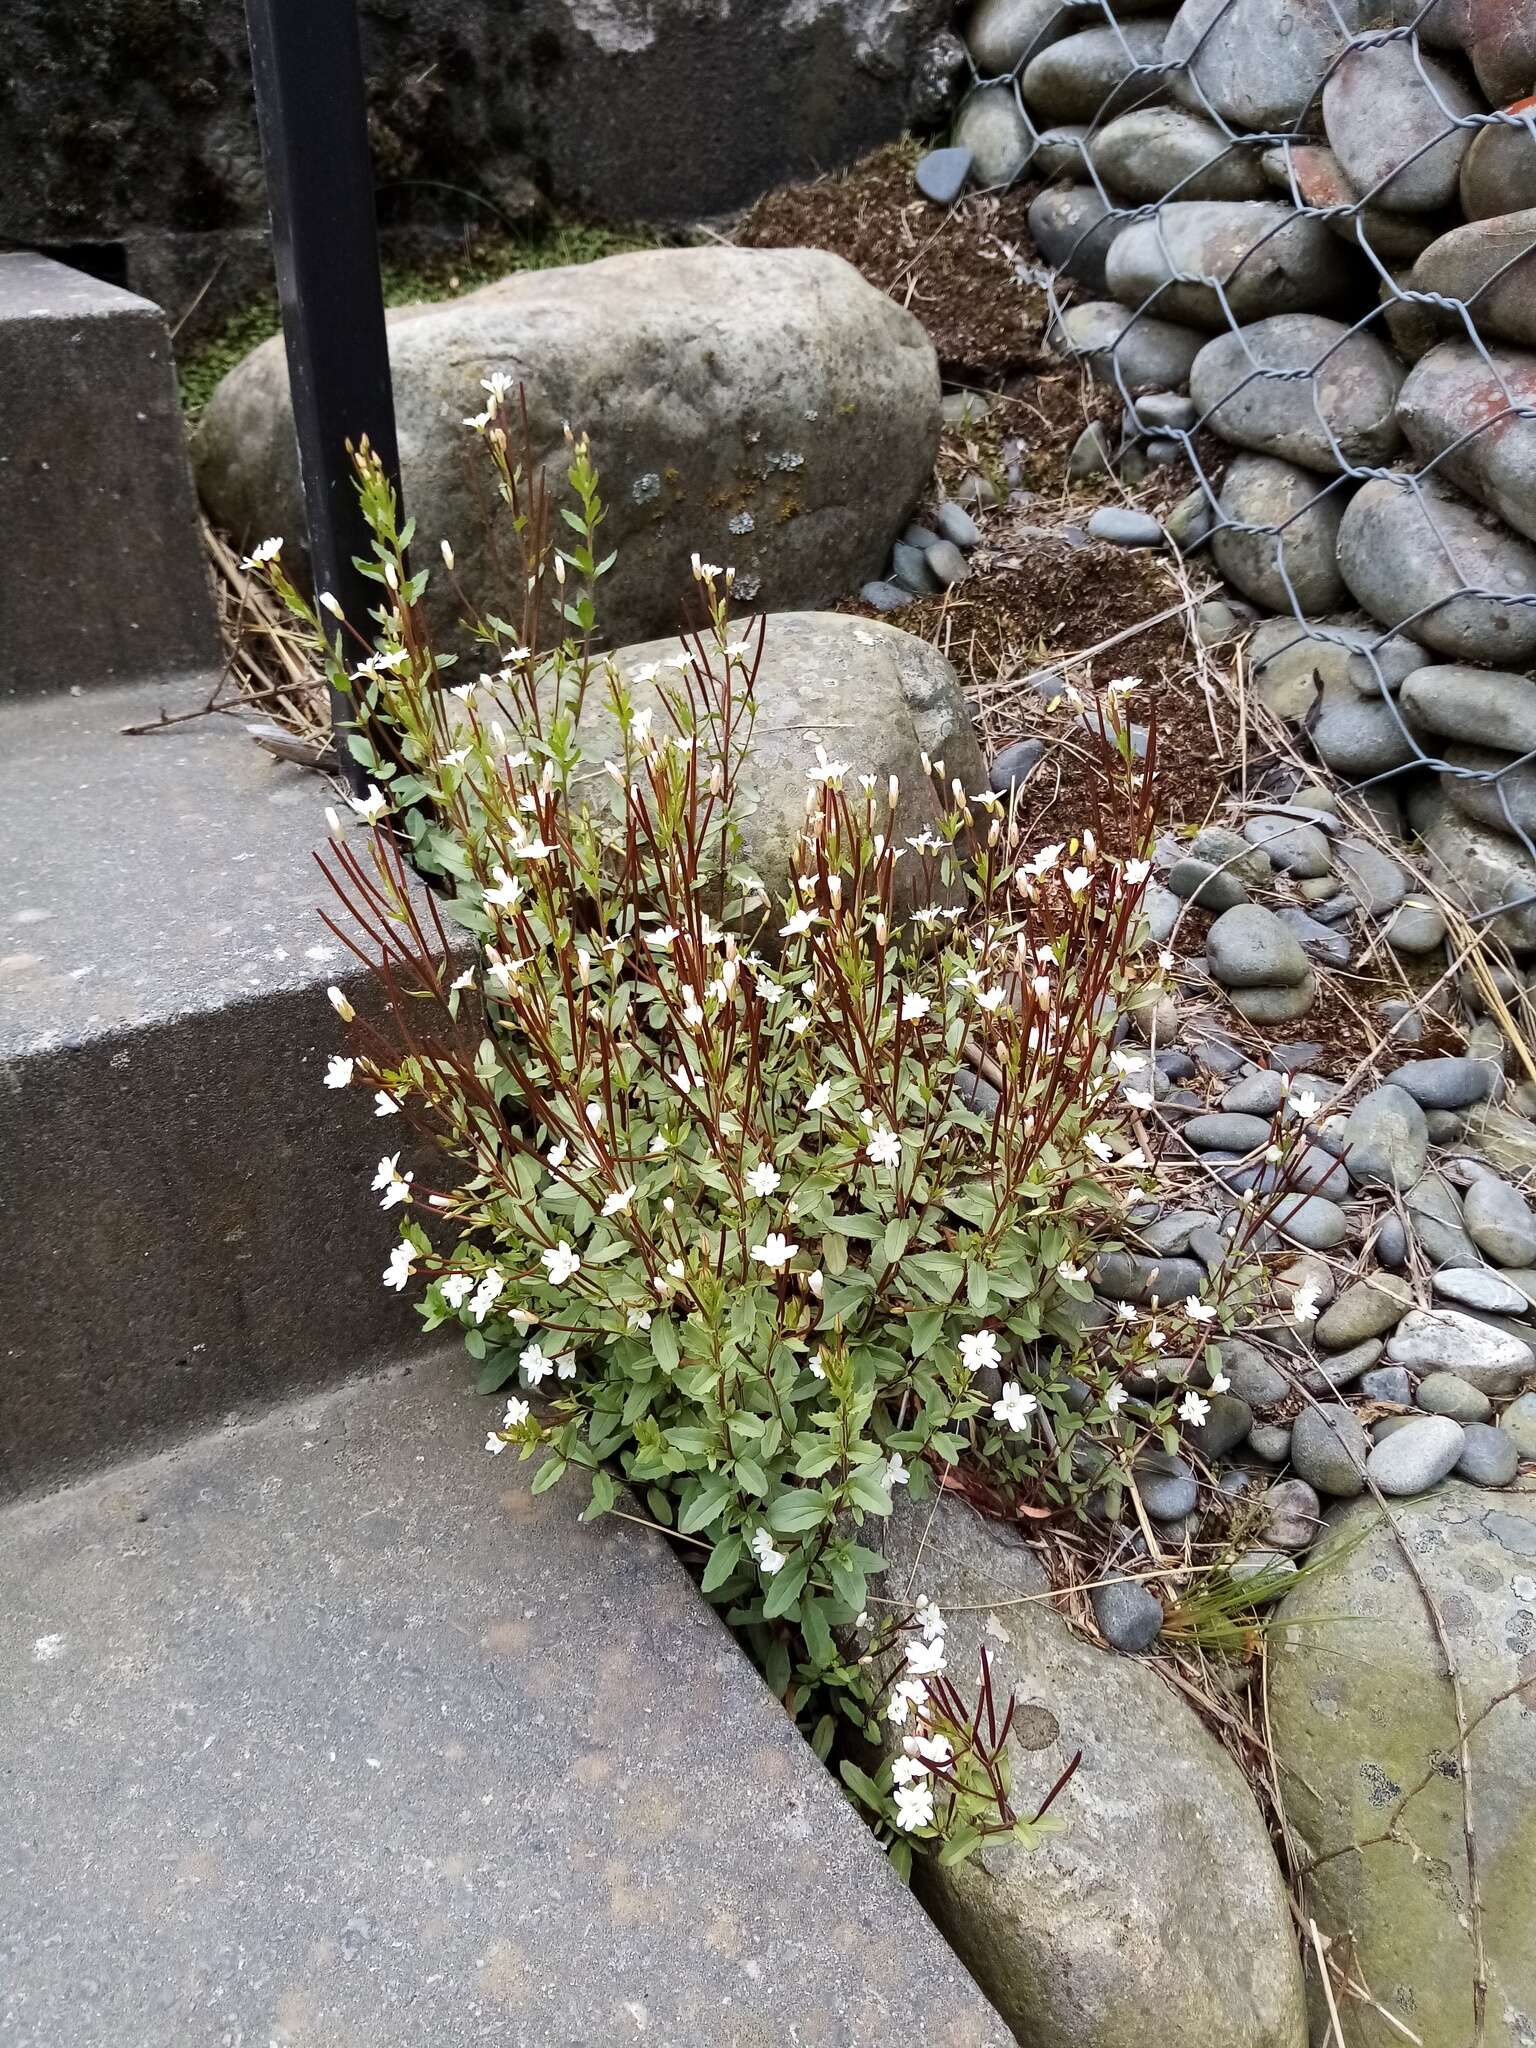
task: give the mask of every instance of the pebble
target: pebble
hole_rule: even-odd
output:
[[[1250,885],[1263,886],[1272,881],[1273,864],[1266,852],[1253,846],[1239,833],[1218,825],[1208,825],[1198,832],[1190,843],[1189,851],[1194,857],[1225,869]]]
[[[1291,1459],[1295,1472],[1320,1494],[1335,1498],[1354,1498],[1365,1490],[1361,1469],[1371,1450],[1364,1430],[1352,1411],[1341,1403],[1328,1403],[1302,1409],[1292,1426]]]
[[[1288,1426],[1261,1422],[1255,1424],[1249,1435],[1248,1446],[1253,1454],[1268,1463],[1279,1464],[1287,1462],[1290,1456],[1291,1432]]]
[[[1276,1072],[1261,1069],[1237,1082],[1223,1093],[1220,1099],[1221,1108],[1228,1112],[1271,1119],[1281,1107],[1286,1093],[1281,1075]]]
[[[912,592],[895,583],[884,580],[874,580],[863,585],[860,592],[861,600],[882,613],[898,611],[908,606],[914,601]]]
[[[954,497],[957,502],[982,510],[994,509],[998,502],[998,491],[990,480],[974,470],[962,477],[955,490]]]
[[[972,157],[970,169],[977,187],[989,188],[1011,185],[1023,172],[1032,158],[1036,139],[1035,129],[1020,107],[1011,82],[981,87],[969,94],[960,107],[952,129],[951,147]]]
[[[1244,838],[1251,844],[1264,850],[1275,866],[1299,879],[1315,878],[1331,873],[1332,853],[1327,835],[1314,825],[1267,814],[1260,814],[1246,820],[1242,829]]]
[[[1209,1410],[1204,1422],[1186,1429],[1185,1442],[1209,1464],[1236,1448],[1248,1438],[1254,1419],[1253,1412],[1247,1401],[1230,1391],[1209,1396]]]
[[[1519,1460],[1517,1448],[1505,1432],[1484,1422],[1473,1422],[1464,1426],[1464,1440],[1461,1455],[1454,1469],[1457,1476],[1478,1485],[1497,1488],[1509,1485],[1516,1478]]]
[[[1484,1392],[1497,1395],[1513,1392],[1530,1370],[1532,1351],[1520,1338],[1496,1330],[1460,1311],[1415,1309],[1405,1317],[1388,1343],[1388,1357],[1421,1373],[1439,1368],[1452,1372]]]
[[[1443,915],[1432,900],[1408,895],[1394,913],[1385,933],[1387,943],[1398,953],[1414,956],[1435,952],[1444,944],[1447,929]]]
[[[1470,1267],[1479,1263],[1477,1251],[1463,1228],[1461,1207],[1455,1193],[1438,1174],[1427,1174],[1406,1190],[1404,1199],[1415,1239],[1432,1265]]]
[[[1231,139],[1214,123],[1194,113],[1167,107],[1142,107],[1120,115],[1105,125],[1092,144],[1093,161],[1103,180],[1121,197],[1139,204],[1162,200],[1176,189],[1181,200],[1212,200],[1266,197],[1267,185],[1256,151],[1233,147]]]
[[[1338,491],[1325,491],[1314,473],[1270,456],[1239,453],[1228,466],[1218,500],[1225,522],[1212,533],[1211,546],[1220,573],[1246,597],[1272,611],[1314,613],[1332,611],[1343,599],[1346,591],[1336,560],[1337,541],[1346,501]],[[1114,252],[1138,229],[1125,228]]]
[[[1305,953],[1296,939],[1272,912],[1254,905],[1243,905],[1220,914],[1212,925],[1207,940],[1207,956],[1212,976],[1227,989],[1300,985],[1311,977]]]
[[[1147,431],[1186,432],[1194,428],[1198,417],[1198,409],[1192,398],[1181,393],[1169,392],[1153,392],[1138,398],[1133,409],[1137,425]]]
[[[1433,1109],[1426,1112],[1426,1123],[1431,1143],[1437,1145],[1448,1145],[1456,1143],[1461,1137],[1464,1129],[1464,1118],[1460,1112]]]
[[[966,22],[966,43],[978,73],[985,78],[1010,73],[1043,42],[1064,32],[1071,19],[1060,0],[979,0]]]
[[[1040,130],[1032,166],[1033,173],[1043,179],[1066,178],[1079,182],[1089,175],[1091,129],[1086,123],[1064,123]]]
[[[1216,515],[1213,501],[1203,486],[1197,486],[1178,501],[1163,523],[1167,539],[1184,554],[1189,554],[1203,545],[1213,528]],[[1219,607],[1214,600],[1201,606],[1196,622],[1196,632],[1203,644],[1213,644],[1238,628],[1235,622],[1224,629],[1218,626],[1216,616]],[[1219,610],[1226,612],[1231,608],[1222,605]]]
[[[1186,856],[1174,863],[1168,874],[1167,886],[1174,895],[1194,903],[1201,908],[1217,914],[1248,903],[1248,889],[1235,873],[1214,867],[1209,862]]]
[[[924,549],[924,560],[930,573],[941,586],[949,588],[969,580],[971,571],[964,554],[952,541],[937,540]]]
[[[1536,208],[1536,143],[1527,127],[1492,126],[1477,130],[1463,162],[1459,185],[1460,207],[1467,219],[1495,218],[1513,210]]]
[[[1169,1522],[1191,1512],[1197,1504],[1198,1490],[1192,1470],[1182,1458],[1159,1452],[1145,1454],[1135,1468],[1136,1485],[1149,1518],[1161,1522]]]
[[[1366,1460],[1367,1476],[1385,1496],[1400,1497],[1421,1493],[1453,1471],[1464,1450],[1464,1433],[1459,1423],[1441,1414],[1409,1418],[1404,1427],[1373,1446]]]
[[[935,594],[941,587],[927,565],[924,551],[905,541],[898,541],[893,548],[892,558],[893,578],[896,583],[917,596]]]
[[[1370,1433],[1373,1443],[1383,1441],[1418,1418],[1411,1414],[1387,1416],[1380,1418],[1372,1424]]]
[[[963,147],[945,147],[926,153],[916,164],[913,181],[922,195],[937,204],[948,206],[959,197],[974,162],[971,150]]]
[[[1091,537],[1121,547],[1137,549],[1162,547],[1167,539],[1160,523],[1149,515],[1125,507],[1105,506],[1095,510],[1087,521],[1087,531]]]
[[[1397,453],[1402,437],[1395,410],[1404,371],[1391,352],[1373,336],[1316,313],[1290,313],[1259,320],[1206,342],[1190,369],[1191,398],[1211,428],[1232,445],[1332,474],[1344,464],[1383,466]]]
[[[973,549],[979,545],[982,538],[981,531],[973,518],[962,507],[950,500],[944,500],[937,509],[936,522],[940,536],[961,549]]]
[[[1170,939],[1176,927],[1182,907],[1181,899],[1162,884],[1149,881],[1142,898],[1141,909],[1147,923],[1150,940],[1155,945],[1163,945]]]
[[[1095,421],[1083,429],[1074,442],[1068,458],[1067,472],[1070,479],[1080,481],[1102,474],[1113,474],[1113,457],[1107,432],[1102,423]]]
[[[1381,1085],[1355,1105],[1338,1136],[1349,1176],[1357,1185],[1379,1185],[1408,1189],[1420,1181],[1426,1163],[1429,1139],[1424,1112],[1415,1098],[1397,1086]]]
[[[1289,204],[1271,200],[1196,202],[1166,201],[1154,215],[1122,226],[1111,248],[1106,273],[1110,295],[1128,306],[1139,306],[1155,294],[1158,315],[1215,331],[1279,312],[1326,308],[1348,292],[1353,267],[1348,255],[1322,222],[1297,213]]]
[[[1138,316],[1132,309],[1111,300],[1091,300],[1072,305],[1052,327],[1048,336],[1052,347],[1062,354],[1075,357],[1099,381],[1112,381],[1129,392],[1165,389],[1183,384],[1204,337],[1170,320]]]
[[[1365,1341],[1346,1351],[1329,1356],[1303,1375],[1303,1385],[1308,1393],[1321,1397],[1350,1384],[1375,1365],[1381,1356],[1383,1347],[1380,1338]]]
[[[1341,970],[1349,968],[1353,955],[1350,941],[1344,933],[1336,931],[1294,906],[1287,906],[1280,909],[1276,914],[1297,939],[1310,958]]]
[[[1413,1398],[1412,1380],[1406,1368],[1398,1366],[1377,1367],[1364,1374],[1359,1381],[1359,1392],[1368,1400],[1406,1406]]]
[[[1327,1350],[1346,1350],[1371,1338],[1382,1336],[1391,1331],[1414,1305],[1413,1291],[1405,1282],[1389,1276],[1377,1275],[1351,1283],[1321,1315],[1315,1327],[1316,1341]]]
[[[1115,27],[1085,28],[1050,44],[1031,58],[1021,79],[1025,98],[1033,113],[1053,122],[1106,122],[1130,100],[1146,96],[1148,80],[1131,78],[1136,67],[1156,65],[1161,61],[1165,22],[1129,20]]]
[[[1500,1419],[1499,1427],[1509,1437],[1521,1459],[1536,1459],[1536,1392],[1528,1392],[1520,1395],[1508,1405]]]
[[[1185,1141],[1196,1150],[1220,1149],[1242,1154],[1268,1144],[1272,1127],[1267,1120],[1256,1116],[1217,1112],[1194,1117],[1182,1126],[1181,1134]]]
[[[1306,1549],[1316,1540],[1321,1524],[1321,1503],[1317,1492],[1306,1480],[1289,1478],[1276,1482],[1264,1495],[1266,1518],[1258,1534],[1260,1542],[1276,1551],[1293,1552]]]
[[[1319,1196],[1293,1195],[1280,1199],[1269,1212],[1269,1222],[1275,1230],[1309,1250],[1324,1251],[1336,1248],[1348,1236],[1349,1224],[1345,1212],[1336,1204]]]
[[[1147,1649],[1161,1631],[1165,1612],[1156,1597],[1139,1581],[1127,1579],[1093,1587],[1089,1596],[1098,1628],[1105,1640],[1118,1650],[1132,1654]]]
[[[1433,1293],[1462,1307],[1480,1312],[1518,1317],[1527,1314],[1529,1305],[1522,1291],[1486,1267],[1456,1268],[1439,1269],[1432,1277]]]
[[[1023,738],[1007,745],[993,758],[989,773],[989,787],[999,795],[1005,797],[1023,785],[1046,751],[1044,742],[1036,738]]]
[[[1327,766],[1343,777],[1353,779],[1391,772],[1414,762],[1420,757],[1393,709],[1383,702],[1367,702],[1344,682],[1324,683],[1322,708],[1310,731],[1313,745]]]
[[[1364,840],[1341,836],[1334,846],[1334,858],[1357,901],[1366,912],[1375,916],[1383,916],[1397,908],[1406,898],[1408,881],[1404,870],[1395,860]]]
[[[1514,595],[1536,592],[1536,549],[1432,476],[1419,475],[1410,486],[1398,478],[1375,477],[1361,486],[1349,502],[1337,527],[1337,561],[1344,580],[1359,605],[1392,630],[1412,620],[1413,635],[1454,662],[1484,662],[1507,672],[1536,658],[1536,607],[1511,602]]]
[[[1247,987],[1229,991],[1229,999],[1239,1014],[1252,1024],[1266,1028],[1297,1022],[1311,1009],[1316,997],[1317,986],[1310,969],[1302,982],[1292,985]]]
[[[983,1117],[994,1117],[1000,1107],[1001,1097],[998,1090],[980,1074],[967,1064],[961,1067],[955,1076],[955,1091],[965,1103]]]
[[[1387,1215],[1380,1221],[1375,1240],[1376,1255],[1380,1263],[1392,1269],[1400,1269],[1407,1261],[1407,1234],[1401,1219],[1395,1215]]]
[[[1223,1370],[1230,1383],[1230,1391],[1253,1410],[1270,1407],[1285,1399],[1290,1390],[1288,1380],[1258,1349],[1243,1339],[1230,1337],[1220,1341],[1218,1347]]]
[[[1492,1414],[1492,1405],[1487,1396],[1454,1374],[1442,1371],[1430,1373],[1419,1383],[1415,1403],[1424,1412],[1448,1416],[1464,1424],[1486,1422]]]
[[[1424,1108],[1454,1109],[1467,1107],[1490,1096],[1494,1091],[1498,1077],[1491,1063],[1463,1057],[1444,1057],[1408,1062],[1387,1076],[1387,1083],[1408,1092]]]
[[[1203,1267],[1194,1260],[1175,1257],[1149,1258],[1130,1252],[1112,1252],[1101,1255],[1094,1264],[1093,1285],[1098,1293],[1110,1299],[1146,1304],[1155,1294],[1161,1302],[1175,1302],[1200,1293],[1206,1276]]]
[[[1235,1583],[1263,1577],[1270,1588],[1265,1597],[1280,1598],[1284,1589],[1279,1582],[1297,1576],[1298,1569],[1295,1559],[1266,1548],[1253,1548],[1232,1563],[1229,1575]]]

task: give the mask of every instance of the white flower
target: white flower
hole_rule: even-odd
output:
[[[280,554],[283,544],[282,536],[274,536],[265,540],[252,550],[251,554],[242,559],[240,566],[247,570],[263,566],[275,560]]]
[[[327,997],[334,1011],[344,1023],[352,1022],[356,1014],[353,1006],[337,987],[331,985],[327,990]]]
[[[557,1377],[561,1380],[569,1380],[574,1378],[577,1370],[577,1359],[574,1351],[568,1351],[559,1355],[557,1362]]]
[[[807,771],[808,780],[836,786],[849,773],[851,764],[830,760],[823,745],[818,744],[816,749],[817,765]]]
[[[666,1269],[667,1274],[676,1281],[685,1278],[686,1268],[683,1258],[676,1258],[668,1262]]]
[[[1107,1390],[1103,1397],[1105,1407],[1112,1413],[1116,1413],[1124,1404],[1128,1396],[1125,1388],[1117,1382]]]
[[[329,1059],[324,1078],[324,1085],[331,1089],[339,1089],[349,1086],[353,1077],[355,1063],[351,1058],[333,1054]]]
[[[897,1788],[895,1795],[895,1818],[897,1826],[907,1831],[932,1826],[935,1816],[933,1792],[930,1781],[920,1784],[903,1785]]]
[[[787,1267],[800,1248],[797,1244],[791,1244],[781,1232],[771,1232],[762,1244],[751,1248],[751,1256],[773,1272]]]
[[[531,1413],[529,1403],[525,1400],[514,1397],[508,1400],[502,1426],[503,1430],[510,1430],[523,1424],[528,1420]]]
[[[1085,1148],[1096,1158],[1105,1164],[1113,1159],[1112,1150],[1104,1139],[1096,1132],[1091,1131],[1085,1134],[1084,1141]]]
[[[751,1538],[751,1547],[763,1576],[774,1576],[786,1563],[785,1555],[775,1547],[770,1533],[765,1526],[759,1526]]]
[[[410,1188],[414,1177],[412,1173],[408,1172],[394,1177],[382,1193],[380,1205],[382,1210],[387,1211],[393,1207],[407,1203],[410,1199]]]
[[[1076,897],[1087,887],[1091,878],[1087,867],[1080,865],[1064,870],[1062,878],[1071,896]]]
[[[372,1185],[373,1191],[377,1192],[389,1186],[398,1175],[398,1167],[399,1153],[388,1155],[380,1159]]]
[[[1151,1091],[1136,1088],[1126,1085],[1122,1090],[1123,1098],[1129,1106],[1139,1111],[1150,1112],[1154,1105],[1154,1098]]]
[[[416,1253],[414,1246],[403,1240],[393,1248],[383,1279],[385,1286],[395,1291],[403,1291],[411,1275]]]
[[[893,1687],[886,1709],[886,1717],[893,1726],[905,1725],[914,1706],[921,1706],[926,1698],[926,1688],[920,1679],[908,1678],[900,1681]]]
[[[1136,1323],[1138,1319],[1135,1307],[1131,1303],[1120,1301],[1115,1304],[1115,1316],[1119,1321],[1128,1325]]]
[[[891,1488],[908,1484],[910,1475],[907,1467],[900,1454],[892,1454],[886,1464],[884,1476],[886,1487]]]
[[[785,994],[785,989],[759,972],[755,978],[755,985],[758,996],[766,1003],[772,1004],[781,1000]]]
[[[1150,873],[1150,863],[1143,858],[1125,862],[1122,871],[1126,882],[1132,886],[1136,886],[1142,883]]]
[[[536,1387],[554,1370],[553,1364],[546,1356],[538,1342],[525,1347],[520,1357],[520,1368],[526,1383]]]
[[[670,1077],[677,1088],[684,1093],[691,1093],[700,1083],[686,1065],[680,1064],[672,1072]]]
[[[1065,842],[1060,842],[1041,848],[1027,865],[1028,871],[1037,876],[1043,876],[1056,864],[1065,849]]]
[[[876,1167],[899,1167],[901,1156],[901,1143],[898,1136],[885,1127],[874,1127],[865,1148],[866,1158]]]
[[[914,991],[909,991],[903,997],[900,1012],[900,1019],[904,1022],[918,1021],[927,1015],[932,1007],[929,999]]]
[[[812,1295],[818,1299],[822,1298],[824,1290],[824,1276],[821,1269],[815,1269],[807,1277],[807,1284]]]
[[[1209,1389],[1212,1394],[1226,1392],[1230,1387],[1231,1383],[1229,1378],[1223,1371],[1217,1371],[1210,1376],[1209,1383]]]
[[[1189,1320],[1197,1324],[1208,1323],[1215,1319],[1216,1310],[1200,1301],[1194,1294],[1185,1299],[1183,1306],[1184,1313]]]
[[[484,892],[484,901],[486,905],[498,908],[514,908],[525,893],[524,885],[518,878],[510,876],[505,868],[498,865],[494,871],[494,886]]]
[[[1145,1340],[1149,1347],[1155,1350],[1161,1350],[1166,1344],[1166,1335],[1153,1319],[1148,1326]]]
[[[946,1623],[944,1615],[936,1603],[925,1594],[919,1594],[915,1602],[914,1620],[924,1638],[930,1641],[944,1634]]]
[[[997,1010],[1006,999],[1006,991],[1000,987],[978,990],[976,997],[977,1004],[984,1012],[991,1013]]]
[[[773,1194],[780,1184],[780,1175],[772,1166],[764,1162],[751,1169],[746,1177],[746,1183],[750,1192],[758,1198],[765,1198]]]
[[[1179,1405],[1178,1412],[1180,1419],[1193,1426],[1198,1426],[1204,1423],[1209,1413],[1209,1403],[1192,1389],[1187,1391]]]
[[[992,1413],[995,1419],[1012,1429],[1021,1431],[1029,1427],[1029,1419],[1038,1406],[1036,1398],[1023,1390],[1016,1382],[1008,1382],[1001,1395],[992,1405]]]
[[[1311,1322],[1318,1317],[1319,1286],[1314,1280],[1306,1279],[1296,1290],[1292,1300],[1292,1316],[1298,1324]]]
[[[1059,1278],[1074,1282],[1081,1282],[1087,1279],[1087,1268],[1064,1262],[1056,1268]]]
[[[1286,1107],[1289,1114],[1303,1121],[1308,1121],[1317,1116],[1321,1108],[1320,1100],[1308,1090],[1302,1090],[1289,1097]]]
[[[807,1098],[805,1104],[806,1111],[812,1114],[819,1113],[829,1105],[831,1094],[830,1082],[823,1080],[818,1082]]]
[[[675,941],[681,934],[679,928],[669,923],[651,930],[645,934],[647,942],[650,946],[659,950],[669,950]]]
[[[779,936],[788,938],[801,935],[810,929],[812,925],[819,921],[818,914],[805,908],[797,910],[790,916],[785,925],[779,928]]]
[[[935,1639],[909,1640],[905,1649],[905,1658],[908,1669],[914,1677],[940,1676],[946,1668],[946,1657],[944,1641],[941,1635]]]
[[[477,1324],[483,1324],[488,1313],[504,1289],[505,1283],[503,1275],[492,1267],[483,1274],[469,1305],[471,1315]]]
[[[810,1019],[802,1013],[797,1013],[785,1020],[785,1029],[793,1035],[800,1036],[809,1028]]]
[[[1137,1147],[1129,1150],[1122,1155],[1120,1163],[1126,1167],[1138,1170],[1146,1169],[1149,1165],[1149,1161],[1141,1148]]]
[[[374,823],[386,813],[389,807],[387,798],[381,788],[373,785],[365,798],[349,797],[349,804],[358,817],[368,823]]]
[[[377,1119],[399,1113],[401,1105],[396,1097],[384,1090],[376,1091],[374,1113]]]
[[[474,1277],[468,1273],[456,1271],[443,1276],[439,1283],[441,1295],[451,1308],[459,1309],[474,1287]]]
[[[602,1216],[609,1217],[627,1211],[636,1192],[635,1184],[628,1184],[607,1196],[602,1206]]]
[[[551,1285],[564,1286],[581,1267],[580,1256],[563,1237],[554,1247],[545,1249],[540,1255],[541,1263],[546,1267]]]
[[[948,1738],[941,1734],[919,1735],[905,1738],[904,1746],[912,1757],[930,1765],[942,1766],[952,1762],[954,1754],[953,1748]]]
[[[450,984],[450,991],[458,991],[473,987],[475,976],[473,967],[468,967]]]
[[[995,1334],[990,1330],[964,1334],[958,1339],[961,1361],[966,1371],[973,1374],[980,1370],[1000,1368],[1002,1358]]]
[[[1138,1052],[1116,1049],[1110,1053],[1110,1063],[1118,1073],[1127,1076],[1144,1073],[1147,1065],[1146,1057]]]
[[[565,1165],[569,1155],[569,1145],[566,1139],[562,1138],[547,1150],[545,1157],[547,1166],[552,1170],[557,1171]]]
[[[502,1436],[495,1432],[489,1432],[486,1438],[484,1447],[487,1453],[493,1456],[499,1456],[507,1447],[506,1442]]]

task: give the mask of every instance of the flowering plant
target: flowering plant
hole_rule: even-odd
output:
[[[872,1733],[879,1692],[854,1630],[883,1557],[870,1539],[901,1487],[920,1498],[962,1462],[1051,1504],[1075,1502],[1151,1437],[1173,1448],[1214,1311],[1197,1300],[1174,1318],[1188,1362],[1170,1377],[1156,1315],[1113,1329],[1109,1351],[1084,1344],[1090,1242],[1150,1163],[1121,1127],[1144,1056],[1114,1049],[1119,1008],[1148,982],[1136,948],[1151,826],[1150,768],[1134,759],[1117,685],[1099,705],[1114,824],[1023,855],[1018,816],[992,791],[968,792],[932,762],[924,830],[898,834],[899,790],[819,753],[780,895],[743,866],[741,827],[764,624],[733,625],[730,571],[694,561],[701,622],[669,662],[641,669],[593,650],[602,502],[586,442],[572,439],[564,545],[555,547],[544,489],[510,454],[498,379],[471,427],[486,441],[524,558],[517,624],[463,605],[463,627],[487,664],[477,683],[449,683],[454,656],[435,647],[390,490],[365,448],[358,466],[380,594],[377,644],[359,661],[291,582],[274,547],[253,558],[323,648],[332,680],[353,694],[371,793],[352,805],[371,830],[362,852],[336,819],[328,871],[352,921],[331,926],[382,981],[389,1024],[381,1030],[332,993],[357,1042],[326,1079],[374,1090],[376,1111],[430,1136],[457,1171],[430,1189],[394,1150],[381,1159],[373,1187],[402,1223],[384,1282],[418,1289],[425,1327],[459,1326],[486,1394],[511,1390],[486,1451],[541,1457],[535,1491],[576,1468],[589,1478],[592,1514],[617,1509],[623,1484],[702,1559],[702,1588],[747,1636],[776,1692],[798,1708],[831,1688],[846,1715]],[[615,749],[594,763],[583,742],[600,705]],[[959,1696],[945,1697],[943,1740],[957,1744]],[[950,1805],[999,1793],[956,1778]]]

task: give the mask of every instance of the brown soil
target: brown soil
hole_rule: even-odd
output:
[[[1044,291],[1016,276],[1015,259],[1035,265],[1040,260],[1027,231],[1027,209],[1038,186],[1024,183],[1001,195],[969,198],[950,209],[939,208],[916,192],[911,177],[918,150],[910,144],[894,144],[846,170],[770,193],[756,204],[737,229],[735,240],[751,247],[816,247],[839,255],[924,322],[949,382],[992,381],[1001,375],[1047,363],[1041,339],[1050,310]]]

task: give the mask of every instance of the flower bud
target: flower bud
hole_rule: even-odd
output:
[[[440,542],[440,547],[442,558],[447,569],[451,572],[455,565],[455,560],[453,550],[448,540],[444,537]]]
[[[822,1298],[824,1289],[824,1277],[821,1269],[817,1269],[808,1274],[808,1285],[812,1295],[818,1299]]]
[[[899,778],[893,773],[889,778],[888,787],[888,806],[893,810],[897,807],[899,799]]]
[[[342,619],[344,615],[340,602],[332,592],[326,591],[320,594],[318,602],[324,609],[338,619]]]
[[[336,1013],[344,1023],[350,1023],[355,1018],[355,1011],[349,1000],[344,996],[339,988],[333,985],[327,988],[327,997]]]
[[[337,810],[331,806],[327,806],[325,812],[328,831],[333,838],[340,839],[343,834],[343,827]]]

